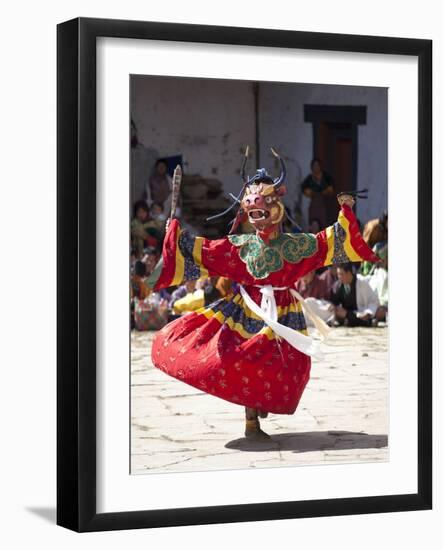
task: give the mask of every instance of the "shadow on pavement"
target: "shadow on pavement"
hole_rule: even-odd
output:
[[[275,450],[284,451],[290,451],[297,453],[332,450],[365,449],[380,448],[387,447],[388,443],[388,436],[384,434],[368,434],[361,432],[333,431],[326,431],[322,432],[313,432],[287,433],[272,435],[272,440],[260,441],[254,441],[244,438],[236,439],[226,443],[225,447],[231,449],[235,449],[243,451],[254,451],[254,452]]]

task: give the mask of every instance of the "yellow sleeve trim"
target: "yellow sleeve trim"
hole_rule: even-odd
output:
[[[333,226],[330,226],[326,228],[327,241],[328,250],[327,255],[325,261],[323,265],[330,265],[332,262],[334,254],[334,235]]]
[[[345,231],[346,235],[343,245],[345,252],[351,262],[359,262],[363,259],[357,254],[352,246],[350,241],[349,222],[341,211],[339,215],[338,221]]]
[[[200,276],[203,277],[207,277],[208,275],[208,270],[203,266],[202,261],[202,249],[204,237],[197,237],[196,236],[193,250],[193,254],[194,262],[200,269]]]
[[[172,281],[170,286],[174,286],[178,285],[183,281],[184,275],[184,258],[180,251],[179,242],[180,235],[181,231],[178,229],[176,239],[176,249],[175,266],[175,270],[174,277]]]

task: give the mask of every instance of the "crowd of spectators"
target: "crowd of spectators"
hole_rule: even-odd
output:
[[[188,281],[182,285],[158,291],[153,291],[149,289],[146,283],[147,278],[154,268],[159,257],[158,252],[154,249],[146,249],[142,260],[133,258],[131,269],[131,326],[139,331],[160,329],[168,322],[184,314],[206,306],[220,298],[225,296],[232,290],[232,284],[230,280],[220,277],[207,277],[194,281]]]
[[[303,277],[296,283],[295,287],[314,312],[330,325],[337,326],[343,325],[351,327],[367,327],[376,326],[380,323],[387,323],[388,312],[387,263],[387,245],[383,245],[383,250],[386,257],[381,264],[372,265],[367,275],[362,274],[362,267],[357,264],[347,263],[329,267],[324,270],[313,271]]]
[[[155,292],[148,287],[147,280],[160,259],[164,237],[167,217],[169,217],[171,205],[171,178],[167,170],[167,163],[160,159],[156,161],[153,173],[148,182],[141,197],[134,204],[131,225],[130,291],[131,301],[131,327],[141,331],[158,329],[174,318],[207,305],[224,296],[231,290],[232,283],[228,279],[209,277],[196,281],[189,281],[180,286]],[[182,225],[192,231],[191,227],[183,221]]]

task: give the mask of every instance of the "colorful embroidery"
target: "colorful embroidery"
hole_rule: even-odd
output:
[[[230,242],[236,246],[240,247],[239,255],[241,259],[246,265],[248,272],[254,277],[258,279],[264,279],[271,273],[276,272],[283,268],[283,262],[286,261],[293,264],[298,262],[305,258],[311,257],[317,250],[317,241],[314,235],[308,234],[280,234],[277,238],[265,243],[258,235],[252,234],[245,235],[234,235],[229,237]]]
[[[334,251],[332,261],[333,264],[341,264],[346,263],[351,261],[347,255],[344,249],[344,243],[346,239],[346,232],[342,226],[337,222],[333,225],[334,237]]]
[[[193,254],[196,238],[190,234],[186,230],[182,230],[180,234],[178,244],[181,253],[184,259],[184,275],[183,280],[195,280],[199,279],[201,275],[201,271],[199,266],[195,263],[194,259]]]
[[[241,297],[237,294],[235,297],[228,300],[224,298],[217,301],[208,306],[197,311],[209,318],[216,316],[221,323],[227,323],[233,329],[239,331],[244,338],[250,338],[257,334],[267,326],[262,319],[250,317],[245,310],[243,304]],[[279,307],[278,322],[295,330],[302,331],[306,331],[306,322],[300,304],[293,304],[284,308]]]

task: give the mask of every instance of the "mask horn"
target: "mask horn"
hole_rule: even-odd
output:
[[[241,176],[244,183],[247,183],[248,179],[248,178],[245,171],[248,158],[249,154],[249,146],[246,146],[245,155],[244,153],[244,158],[241,169]]]
[[[274,148],[271,147],[271,151],[274,156],[279,159],[280,165],[280,173],[279,177],[274,180],[274,187],[277,188],[282,184],[285,179],[286,175],[286,169],[285,164],[283,160]]]
[[[237,205],[241,203],[241,199],[246,187],[249,182],[249,178],[246,175],[245,171],[249,153],[249,146],[247,146],[245,152],[244,158],[241,169],[241,176],[243,181],[243,185],[240,193],[236,196],[230,193],[230,197],[232,198],[233,202],[229,207],[222,212],[212,216],[206,218],[206,221],[210,221],[221,217],[228,213]]]

